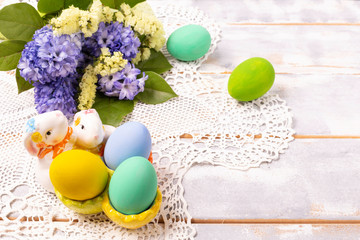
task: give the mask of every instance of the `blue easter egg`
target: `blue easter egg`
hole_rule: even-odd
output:
[[[152,144],[151,140],[151,136],[148,130],[142,123],[136,122],[127,122],[116,129],[110,136],[106,144],[104,151],[104,159],[106,164],[110,169],[114,170],[124,161],[129,158],[136,156],[140,156],[145,158],[149,158],[150,153]]]

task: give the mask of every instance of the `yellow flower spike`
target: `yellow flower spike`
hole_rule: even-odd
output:
[[[120,12],[118,12],[114,15],[116,16],[116,20],[119,22],[123,22],[124,20],[124,15]]]
[[[104,21],[110,23],[112,20],[113,22],[114,13],[118,11],[116,10],[114,10],[106,6],[104,7],[103,8],[103,15]]]
[[[142,60],[146,60],[149,59],[149,58],[151,54],[151,53],[149,48],[143,48],[141,59],[142,57]]]
[[[121,19],[123,15],[124,20],[125,26],[131,25],[134,30],[141,35],[145,35],[145,40],[142,42],[143,46],[153,48],[158,51],[166,44],[165,34],[162,23],[157,19],[149,4],[143,2],[138,4],[134,7],[130,9],[126,4],[121,4],[121,9],[122,15],[118,14]],[[141,60],[147,60],[150,55],[146,52],[140,51],[132,61],[132,62],[136,64]]]
[[[107,7],[103,6],[100,0],[94,0],[89,10],[85,11],[71,5],[68,9],[64,9],[61,14],[57,18],[53,18],[50,22],[54,30],[54,34],[58,35],[65,34],[71,34],[75,33],[79,31],[83,32],[85,37],[90,37],[93,33],[97,31],[99,23],[103,21],[108,22],[112,22],[114,14],[118,10],[114,10]]]
[[[96,94],[96,84],[98,80],[96,75],[94,72],[94,68],[90,65],[88,65],[85,70],[85,72],[83,76],[79,85],[81,92],[80,90],[79,99],[78,97],[79,101],[78,109],[83,110],[91,108],[94,102],[94,101]]]
[[[157,194],[153,204],[150,208],[138,214],[132,215],[125,215],[115,210],[110,203],[108,196],[108,194],[106,194],[104,200],[102,204],[102,208],[104,212],[112,221],[125,228],[132,229],[136,229],[141,227],[147,224],[153,219],[155,218],[160,209],[161,204],[162,200],[162,196],[161,192],[158,187],[157,192]]]
[[[122,58],[123,54],[120,52],[114,52],[112,56],[108,48],[101,48],[101,52],[102,52],[97,63],[95,64],[94,68],[94,72],[95,74],[99,74],[104,77],[115,73],[122,70],[128,62],[127,60]]]
[[[106,56],[110,56],[111,55],[109,49],[105,47],[104,47],[102,48],[101,49],[101,54],[104,55],[100,57]]]
[[[120,6],[121,9],[125,16],[130,15],[131,13],[131,9],[129,5],[125,3],[122,3]]]
[[[31,137],[32,141],[36,143],[38,143],[42,141],[42,135],[38,132],[36,132],[32,134]]]

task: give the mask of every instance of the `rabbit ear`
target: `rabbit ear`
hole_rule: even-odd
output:
[[[30,154],[34,156],[38,154],[39,149],[37,148],[35,143],[32,141],[31,136],[32,138],[32,133],[28,133],[25,138],[24,141],[24,143],[25,147]]]

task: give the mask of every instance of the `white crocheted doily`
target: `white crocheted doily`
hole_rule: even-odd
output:
[[[160,6],[153,10],[163,22],[167,35],[180,26],[192,23],[201,25],[207,28],[212,38],[212,45],[207,55],[194,62],[186,63],[175,60],[163,49],[174,68],[167,74],[166,79],[180,97],[158,105],[137,104],[132,114],[126,117],[125,121],[129,120],[143,122],[152,133],[154,166],[157,171],[159,186],[163,195],[163,203],[159,214],[151,223],[138,230],[127,230],[116,225],[103,214],[88,216],[78,214],[66,208],[54,195],[47,192],[35,181],[34,170],[36,160],[27,153],[22,142],[24,123],[36,114],[33,102],[33,90],[18,95],[13,72],[0,72],[0,101],[1,105],[0,116],[0,216],[0,237],[12,237],[16,239],[68,238],[77,239],[194,239],[196,232],[191,222],[191,216],[188,212],[182,182],[183,176],[192,165],[205,162],[236,169],[245,170],[251,167],[257,167],[263,162],[272,162],[288,147],[288,143],[293,139],[292,118],[286,103],[276,95],[267,95],[255,101],[244,103],[237,102],[228,95],[225,81],[208,78],[196,71],[199,67],[215,49],[220,39],[220,26],[197,9],[174,6]],[[16,1],[5,1],[5,5]],[[27,1],[35,5],[37,1]]]

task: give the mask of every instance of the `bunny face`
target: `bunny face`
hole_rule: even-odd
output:
[[[68,120],[61,111],[54,111],[50,112],[47,112],[39,115],[31,119],[27,123],[27,135],[25,139],[25,147],[32,155],[36,155],[38,151],[36,147],[36,143],[43,143],[47,145],[55,145],[59,143],[64,139],[67,134],[68,130]]]
[[[103,142],[105,136],[105,132],[103,127],[102,122],[98,114],[95,109],[90,109],[88,110],[84,110],[77,113],[74,118],[74,124],[73,126],[74,132],[77,136],[76,144],[83,148],[91,149],[96,147]]]
[[[67,133],[68,129],[68,123],[67,119],[62,112],[58,111],[52,111],[54,112],[49,112],[39,115],[35,121],[37,126],[36,128],[36,132],[32,134],[32,140],[35,142],[43,142],[48,145],[55,145],[61,142],[65,137]]]

